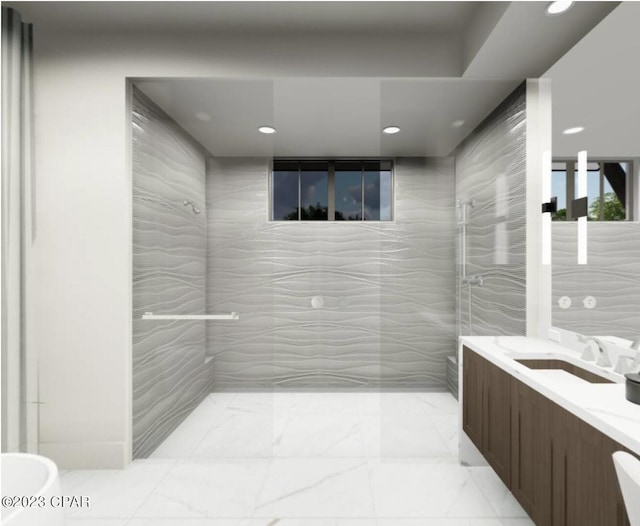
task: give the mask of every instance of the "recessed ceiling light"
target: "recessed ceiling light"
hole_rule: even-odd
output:
[[[569,128],[563,131],[562,133],[566,135],[571,135],[579,133],[583,131],[584,129],[584,127],[580,126],[579,127],[575,127]]]
[[[276,133],[276,129],[270,126],[262,126],[258,128],[258,131],[264,134],[272,134]]]
[[[208,113],[204,112],[199,112],[195,113],[195,115],[198,120],[205,122],[211,121],[213,119],[212,118]]]
[[[452,126],[457,128],[463,126],[465,122],[464,120],[457,120],[452,123]]]
[[[558,0],[549,3],[544,11],[549,15],[557,15],[563,13],[573,6],[574,1],[564,0]]]
[[[389,126],[382,129],[383,133],[390,135],[399,133],[400,132],[400,128],[396,126]]]

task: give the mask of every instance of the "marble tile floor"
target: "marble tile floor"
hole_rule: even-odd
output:
[[[62,480],[63,494],[90,496],[91,507],[68,511],[67,526],[530,526],[534,525],[490,467],[462,467],[457,460],[458,403],[449,393],[391,392],[343,393],[211,393],[148,459],[134,461],[126,470],[75,470],[64,472]]]

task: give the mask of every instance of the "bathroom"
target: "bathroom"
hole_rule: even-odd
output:
[[[416,524],[531,524],[530,514],[490,467],[461,456],[457,393],[459,336],[567,337],[563,344],[581,348],[571,334],[612,334],[622,340],[608,345],[613,362],[635,336],[638,297],[633,244],[638,202],[637,102],[633,94],[633,67],[614,74],[623,81],[612,94],[608,67],[638,48],[630,27],[639,14],[634,4],[577,3],[559,16],[545,14],[546,3],[495,3],[329,4],[255,5],[253,14],[230,2],[158,6],[155,18],[135,2],[99,6],[6,2],[33,25],[33,169],[25,182],[24,213],[28,238],[22,249],[24,357],[2,363],[16,368],[24,394],[17,413],[3,413],[3,451],[29,451],[49,458],[59,465],[63,494],[92,496],[88,509],[65,509],[68,524]],[[574,223],[553,221],[539,207],[566,190],[579,151],[587,150],[590,162],[619,164],[627,176],[626,223],[589,222],[588,265],[576,265]],[[296,163],[298,200],[290,204],[295,210],[317,204],[337,213],[348,194],[339,195],[341,177],[357,180],[361,221],[277,221],[277,182],[285,162]],[[601,72],[578,99],[574,82],[593,67]],[[610,192],[603,174],[598,198],[588,187],[589,206]],[[302,191],[307,173],[315,174],[313,199]],[[379,185],[370,207],[367,180]],[[610,254],[624,252],[614,272]],[[582,133],[562,134],[571,126],[584,126]],[[259,133],[260,126],[273,126],[275,134]],[[515,44],[529,38],[527,53]],[[363,167],[339,170],[348,161]],[[302,164],[320,163],[306,173]]]

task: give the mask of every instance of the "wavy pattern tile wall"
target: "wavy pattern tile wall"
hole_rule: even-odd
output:
[[[588,222],[588,254],[587,265],[577,265],[577,222],[554,222],[552,226],[552,313],[554,326],[585,334],[607,334],[634,340],[640,336],[640,223],[610,223]],[[560,309],[557,299],[567,295],[573,301],[569,309]],[[596,308],[586,310],[583,301],[588,294],[597,300]]]
[[[456,150],[456,200],[475,198],[477,204],[468,212],[467,243],[467,274],[484,276],[483,287],[457,284],[460,335],[523,335],[526,330],[526,109],[526,85],[522,85],[501,103]],[[460,257],[458,253],[458,268],[460,273]]]
[[[397,159],[395,173],[395,221],[378,223],[326,222],[268,222],[268,160],[260,159],[218,158],[210,161],[207,178],[208,239],[208,309],[217,312],[240,311],[240,320],[208,325],[209,353],[213,356],[215,389],[290,387],[315,388],[404,387],[445,388],[445,357],[455,349],[454,277],[455,229],[453,160]],[[313,296],[322,296],[325,307],[314,309],[310,304]]]
[[[138,90],[134,90],[133,105],[133,458],[147,457],[209,392],[211,385],[211,369],[205,365],[206,330],[204,322],[140,320],[147,310],[159,314],[177,314],[204,313],[206,302],[206,213],[204,204],[206,160],[205,153],[192,138]],[[197,216],[184,202],[191,199],[203,212]]]

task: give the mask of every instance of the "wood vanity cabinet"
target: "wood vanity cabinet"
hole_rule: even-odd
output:
[[[628,526],[629,522],[617,480],[612,458],[614,451],[627,450],[610,438],[564,409],[554,404],[553,413],[553,471],[552,476],[553,526],[605,526]]]
[[[463,429],[530,516],[537,526],[629,526],[611,455],[614,451],[627,450],[610,438],[468,348],[463,347]]]
[[[478,354],[465,347],[463,347],[463,421],[463,429],[467,435],[480,451],[483,451],[483,436],[482,432],[484,416],[483,402],[484,372],[486,368],[486,361]]]
[[[511,375],[490,363],[486,361],[484,393],[485,397],[484,404],[485,424],[483,428],[483,452],[486,459],[508,488],[511,484],[511,451],[512,445],[511,406],[510,402],[512,379]]]
[[[501,369],[495,366],[471,350],[463,347],[463,380],[464,384],[463,393],[463,429],[506,485],[510,487],[511,467],[511,412],[510,407],[511,385],[511,376]]]
[[[552,404],[547,398],[523,383],[513,378],[511,403],[512,415],[512,463],[511,491],[537,526],[552,525],[552,490],[550,482],[552,478],[552,445],[551,426]]]

